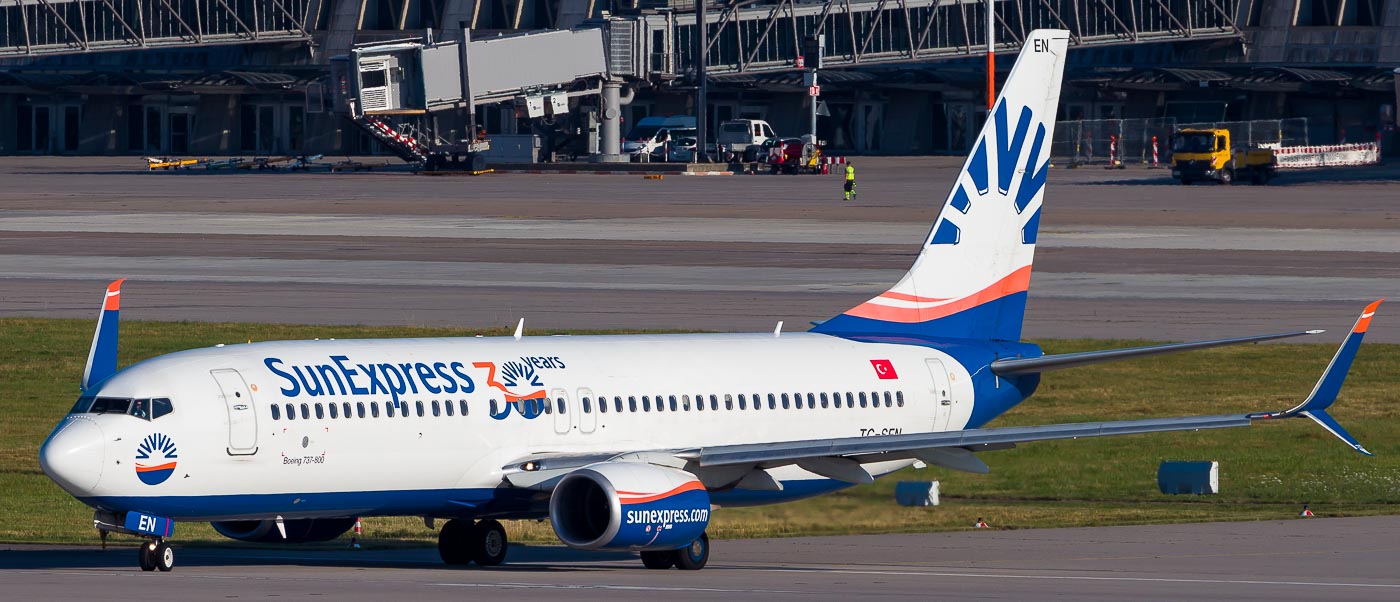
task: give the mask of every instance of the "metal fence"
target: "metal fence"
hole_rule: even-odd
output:
[[[1170,162],[1170,135],[1179,128],[1229,129],[1233,144],[1276,148],[1309,144],[1307,118],[1221,122],[1177,123],[1174,117],[1151,119],[1125,119],[1062,121],[1057,123],[1051,150],[1052,161],[1069,165],[1088,164],[1107,164],[1116,161],[1126,164],[1156,164]]]

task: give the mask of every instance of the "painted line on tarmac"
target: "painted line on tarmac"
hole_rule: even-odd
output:
[[[928,222],[849,222],[807,219],[787,219],[676,217],[561,219],[523,219],[462,216],[387,216],[218,213],[114,213],[87,211],[24,211],[0,211],[0,231],[239,235],[383,237],[474,239],[676,241],[755,243],[865,244],[906,241],[912,244],[925,239]],[[1038,245],[1043,248],[1175,249],[1234,251],[1344,252],[1400,253],[1396,230],[1367,230],[1153,226],[1048,226],[1041,229]]]
[[[752,569],[757,572],[790,573],[813,573],[888,576],[901,576],[955,578],[983,578],[1039,580],[1132,582],[1231,585],[1300,586],[1399,589],[1400,584],[1378,584],[1339,582],[1281,581],[1148,577],[1116,577],[1073,575],[1044,575],[902,571],[861,570],[820,568],[802,569],[774,569]]]
[[[699,587],[669,587],[647,586],[607,585],[529,583],[431,583],[426,585],[443,587],[526,589],[585,590],[641,591],[654,592],[682,593],[686,592],[697,593],[749,593],[772,594],[796,594],[811,593],[794,590],[748,589],[707,588]]]

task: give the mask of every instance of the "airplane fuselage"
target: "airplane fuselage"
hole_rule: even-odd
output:
[[[649,449],[680,450],[721,445],[946,431],[978,426],[1031,393],[983,376],[981,384],[956,355],[990,355],[994,350],[866,342],[813,333],[465,338],[275,342],[198,349],[154,358],[119,372],[84,396],[104,400],[170,399],[171,413],[148,420],[128,413],[75,413],[57,427],[55,437],[73,422],[89,422],[102,433],[101,468],[79,497],[86,503],[110,511],[134,510],[182,520],[387,515],[532,517],[545,516],[547,496],[503,485],[502,468],[517,459],[543,454],[607,454]],[[772,470],[782,491],[722,488],[711,493],[716,505],[776,504],[849,486],[790,465]],[[876,476],[910,465],[909,459],[867,465]]]

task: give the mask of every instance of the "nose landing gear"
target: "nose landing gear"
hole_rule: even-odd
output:
[[[150,540],[142,543],[138,551],[140,568],[147,572],[158,570],[162,572],[168,572],[172,570],[174,565],[174,552],[168,543],[158,540]]]

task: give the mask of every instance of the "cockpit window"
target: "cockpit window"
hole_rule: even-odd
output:
[[[96,397],[86,396],[80,398],[73,408],[72,413],[119,414],[126,414],[144,420],[153,420],[173,412],[173,403],[167,398],[142,399]]]
[[[70,411],[72,414],[88,412],[96,398],[92,396],[81,396]]]

